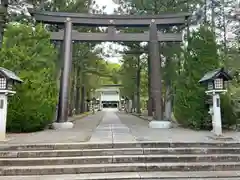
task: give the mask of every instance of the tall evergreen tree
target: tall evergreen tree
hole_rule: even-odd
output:
[[[206,72],[210,71],[219,67],[220,65],[218,51],[218,47],[215,41],[214,33],[210,30],[208,26],[201,26],[200,28],[192,32],[189,37],[188,42],[187,48],[183,48],[184,59],[180,76],[178,78],[178,82],[176,86],[176,91],[174,107],[174,114],[176,118],[180,123],[186,127],[192,127],[190,128],[200,129],[208,127],[209,128],[211,118],[208,117],[208,108],[205,103],[206,100],[205,87],[201,86],[198,82]]]

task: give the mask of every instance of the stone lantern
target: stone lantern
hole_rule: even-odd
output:
[[[95,106],[97,102],[97,100],[94,96],[91,101],[92,101],[92,105]]]
[[[209,109],[209,113],[212,117],[212,123],[213,129],[212,131],[215,135],[220,136],[222,135],[222,128],[221,115],[220,98],[220,94],[223,93],[227,92],[226,82],[232,79],[232,78],[225,70],[224,72],[224,68],[218,68],[220,69],[216,69],[205,74],[199,81],[199,83],[204,84],[207,86],[207,90],[204,92],[208,95],[212,96],[212,102],[210,105]]]
[[[11,71],[2,67],[0,67],[0,140],[5,140],[6,130],[7,113],[8,97],[10,95],[12,95],[16,93],[17,92],[13,89],[13,85],[16,83],[22,83],[23,81]]]
[[[97,101],[95,97],[93,97],[90,102],[91,104],[90,105],[92,109],[92,112],[95,113],[95,111],[96,101]]]
[[[0,94],[14,94],[16,93],[13,88],[13,85],[16,83],[22,83],[23,81],[13,72],[9,70],[2,67],[0,67]]]

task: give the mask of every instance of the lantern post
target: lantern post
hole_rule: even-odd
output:
[[[227,91],[226,82],[232,79],[232,78],[225,70],[224,72],[224,68],[219,68],[221,69],[216,69],[207,73],[200,79],[199,83],[207,85],[207,89],[205,92],[206,94],[211,96],[212,97],[212,101],[209,105],[209,113],[212,117],[212,132],[217,136],[221,136],[222,134],[222,128],[221,113],[220,98],[220,94],[226,93]]]
[[[23,82],[16,74],[9,70],[2,67],[0,67],[0,141],[1,141],[5,140],[6,134],[6,130],[7,114],[8,100],[8,96],[13,95],[17,92],[14,89],[14,84],[17,83],[21,83]]]

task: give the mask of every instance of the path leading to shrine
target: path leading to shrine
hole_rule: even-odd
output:
[[[47,130],[40,132],[21,134],[10,134],[7,136],[8,140],[4,143],[9,144],[21,144],[52,143],[76,143],[80,142],[99,143],[130,142],[154,141],[163,142],[206,142],[215,141],[209,137],[213,134],[208,131],[195,131],[187,129],[182,128],[162,129],[152,129],[148,127],[149,121],[142,119],[124,112],[120,112],[116,109],[104,109],[104,110],[93,115],[92,114],[88,116],[81,119],[77,119],[74,123],[75,125],[73,129],[63,130]],[[227,132],[224,136],[231,137],[236,141],[240,141],[240,132]]]
[[[94,132],[89,142],[126,142],[147,141],[170,142],[209,142],[214,140],[211,139],[212,133],[208,131],[195,131],[178,127],[179,128],[165,129],[152,129],[148,127],[149,121],[142,119],[124,112],[119,112],[113,109],[105,109],[104,112],[105,112],[104,116],[102,120]],[[236,141],[240,141],[240,132],[225,132],[226,137],[232,137]]]
[[[130,128],[121,121],[117,114],[117,109],[104,109],[105,114],[101,122],[96,129],[93,134],[91,140],[90,138],[90,142],[110,142],[114,143],[116,141],[120,141],[129,142],[136,141],[136,138],[132,135],[131,130]],[[126,118],[129,119],[130,115],[126,115]]]

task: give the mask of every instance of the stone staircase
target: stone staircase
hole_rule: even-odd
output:
[[[240,144],[236,143],[171,143],[149,142],[138,142],[134,143],[123,143],[107,144],[103,143],[95,144],[84,143],[66,144],[52,144],[22,145],[0,146],[0,180],[6,179],[17,180],[84,180],[108,180],[129,179],[133,180],[140,179],[149,179],[147,180],[160,179],[176,180],[185,179],[203,179],[207,180],[218,179],[226,179],[235,180],[240,179]]]

